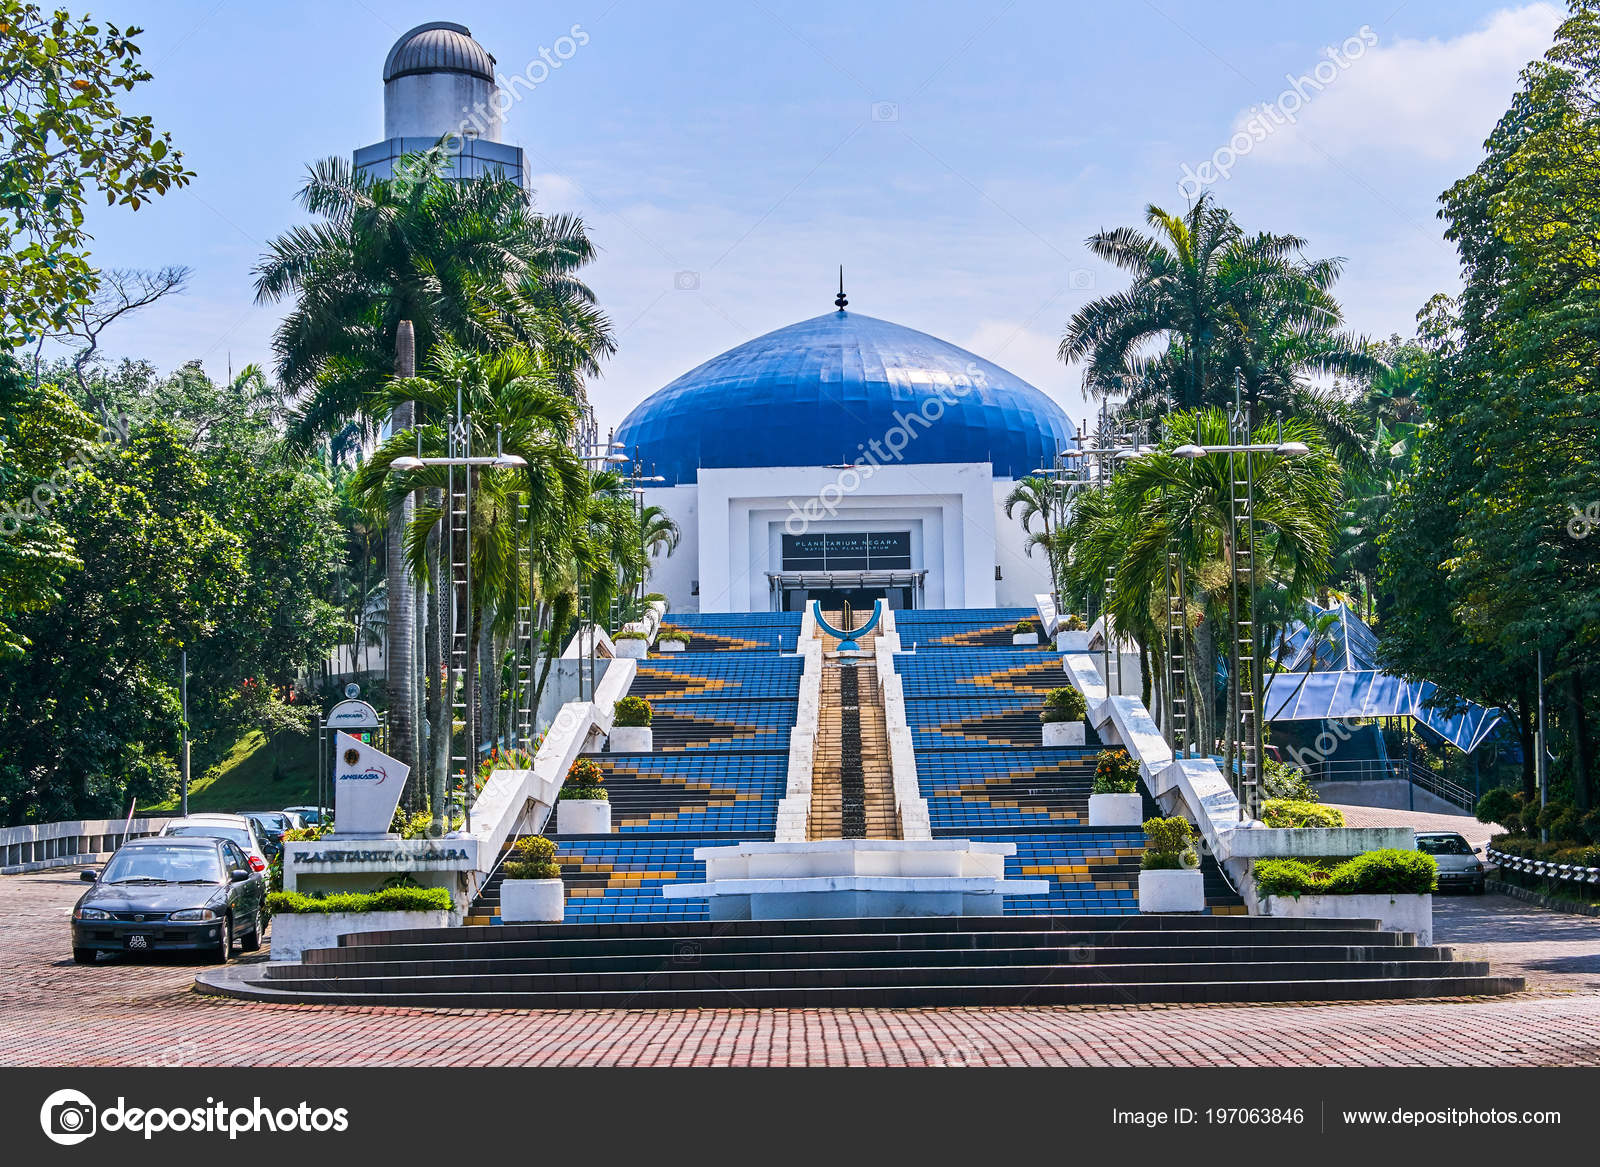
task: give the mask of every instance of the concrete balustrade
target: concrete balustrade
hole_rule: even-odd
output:
[[[129,824],[125,819],[103,820],[73,820],[0,828],[0,875],[103,862],[126,840],[158,834],[171,816],[134,818]]]

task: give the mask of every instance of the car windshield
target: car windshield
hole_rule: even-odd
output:
[[[226,839],[233,842],[246,851],[253,850],[254,843],[247,829],[217,824],[190,823],[171,827],[166,833],[170,837],[206,837]]]
[[[280,833],[288,828],[288,821],[283,815],[274,813],[262,813],[251,816],[259,828]]]
[[[1417,846],[1420,851],[1432,855],[1468,855],[1473,854],[1472,850],[1463,838],[1457,835],[1441,835],[1430,836],[1417,836]]]
[[[121,883],[149,881],[172,883],[195,882],[222,883],[222,866],[216,850],[210,846],[169,846],[140,846],[121,850],[113,856],[101,876],[102,882]]]

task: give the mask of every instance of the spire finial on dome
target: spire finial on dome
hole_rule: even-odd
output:
[[[848,302],[844,291],[843,270],[842,265],[840,265],[839,272],[839,290],[834,302],[838,310],[842,312],[846,307]]]

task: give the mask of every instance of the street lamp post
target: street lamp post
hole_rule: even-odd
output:
[[[445,625],[442,630],[448,656],[446,691],[440,699],[450,707],[452,720],[458,710],[464,723],[462,751],[449,753],[468,789],[465,808],[470,826],[470,784],[474,781],[477,767],[477,680],[472,648],[473,627],[471,533],[473,472],[480,468],[517,469],[528,465],[521,455],[504,453],[502,434],[497,426],[495,455],[475,455],[472,451],[472,417],[466,412],[458,389],[455,415],[448,426],[448,454],[443,457],[423,457],[421,428],[417,426],[417,453],[393,459],[389,469],[406,474],[433,466],[447,469],[444,551],[451,575],[449,600],[444,606]],[[448,799],[448,785],[443,797],[433,809],[435,834],[445,829],[444,799]]]
[[[1235,659],[1229,679],[1234,725],[1241,752],[1240,767],[1228,776],[1240,797],[1241,815],[1259,816],[1265,729],[1261,721],[1262,692],[1252,605],[1255,585],[1254,456],[1263,452],[1290,458],[1307,455],[1311,450],[1302,442],[1282,440],[1281,416],[1277,443],[1251,443],[1250,419],[1242,404],[1243,371],[1236,370],[1235,405],[1229,424],[1229,443],[1225,445],[1184,444],[1173,449],[1173,455],[1191,460],[1217,454],[1229,454],[1231,543],[1230,619]],[[1242,618],[1247,605],[1252,619]]]

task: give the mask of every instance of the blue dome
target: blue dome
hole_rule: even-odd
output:
[[[857,313],[837,311],[779,329],[737,346],[688,372],[642,402],[625,419],[615,437],[672,485],[696,482],[699,468],[836,465],[868,457],[869,442],[903,444],[898,458],[888,451],[872,458],[882,464],[992,463],[995,477],[1019,479],[1052,462],[1057,450],[1071,442],[1076,430],[1064,411],[1041,391],[1011,373],[959,347],[913,329]]]

